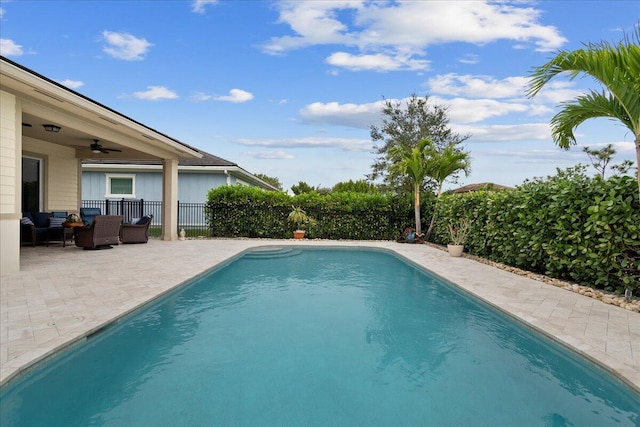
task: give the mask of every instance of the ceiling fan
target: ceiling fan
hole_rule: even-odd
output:
[[[94,153],[102,153],[107,154],[110,152],[120,152],[123,150],[117,149],[105,148],[100,144],[98,139],[93,139],[94,143],[90,145],[91,151]]]

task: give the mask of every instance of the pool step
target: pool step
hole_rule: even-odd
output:
[[[269,259],[290,257],[299,255],[301,252],[299,249],[282,247],[270,247],[266,248],[261,248],[253,249],[245,253],[244,257],[252,259]]]

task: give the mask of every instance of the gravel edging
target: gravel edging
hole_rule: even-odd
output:
[[[477,256],[463,253],[463,257],[507,271],[545,283],[587,296],[601,301],[607,304],[615,305],[634,312],[640,313],[640,298],[636,297],[632,297],[631,301],[627,302],[624,297],[613,293],[569,282],[524,270],[496,262]],[[424,243],[430,246],[444,251],[448,251],[446,247],[430,243]]]

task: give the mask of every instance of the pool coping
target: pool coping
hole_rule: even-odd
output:
[[[2,326],[0,364],[0,388],[4,387],[49,358],[84,342],[90,336],[146,305],[172,292],[198,277],[229,262],[251,249],[279,246],[371,248],[389,251],[444,280],[525,325],[595,363],[640,394],[640,313],[633,312],[466,258],[452,258],[445,252],[427,245],[412,245],[378,241],[342,241],[246,239],[206,239],[174,242],[152,240],[146,245],[122,245],[109,251],[86,252],[74,247],[60,248],[23,248],[25,264],[21,272],[0,278],[0,322]],[[69,320],[69,316],[80,319],[65,327],[59,327],[53,322],[58,333],[53,333],[53,327],[42,324],[41,319],[47,315],[47,292],[71,295],[62,303],[70,309],[62,315],[48,308],[51,318]],[[115,278],[105,274],[105,268],[96,267],[94,272],[88,273],[77,267],[78,261],[87,261],[105,258],[123,270]],[[106,310],[91,310],[92,304],[97,306],[112,299],[110,293],[100,291],[105,287],[124,297]],[[144,256],[157,258],[151,265],[140,269],[139,260]],[[140,275],[139,285],[131,285],[126,282],[132,273]],[[47,259],[42,265],[26,264],[43,255]],[[177,250],[190,260],[186,264],[183,257],[174,257]],[[68,283],[78,292],[68,293]],[[49,334],[38,340],[43,330]],[[485,284],[486,278],[495,283]],[[33,343],[27,337],[31,332]]]

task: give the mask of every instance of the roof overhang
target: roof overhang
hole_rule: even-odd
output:
[[[140,123],[26,68],[0,56],[0,89],[14,95],[19,100],[23,115],[23,137],[36,139],[76,148],[76,157],[83,159],[99,158],[120,159],[164,159],[199,158],[203,155],[188,145],[181,142]],[[112,152],[107,155],[92,153],[89,147],[93,139],[98,139],[104,147],[123,150],[121,152]],[[44,131],[43,124],[54,124],[61,127],[61,131],[57,133]]]

